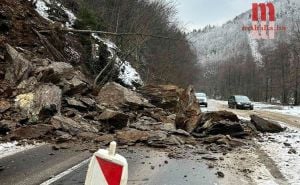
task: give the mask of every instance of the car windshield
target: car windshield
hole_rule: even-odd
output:
[[[250,102],[249,98],[246,96],[235,96],[237,102]]]
[[[196,96],[199,97],[206,97],[206,94],[204,93],[196,93]]]

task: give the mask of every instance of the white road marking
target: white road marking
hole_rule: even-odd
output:
[[[41,185],[51,185],[49,184],[53,183],[58,180],[67,175],[71,173],[82,166],[86,164],[90,161],[91,158],[89,158],[85,160],[69,169],[63,172],[48,180],[40,184]]]

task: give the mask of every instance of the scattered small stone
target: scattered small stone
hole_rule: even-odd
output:
[[[89,150],[90,153],[94,153],[99,149],[94,148],[90,149]]]
[[[214,161],[218,160],[216,157],[212,156],[202,156],[201,158],[206,160],[210,160]]]
[[[155,166],[152,165],[151,168],[153,171],[155,168]]]
[[[54,145],[52,147],[53,150],[59,150],[60,148],[58,146]]]
[[[166,160],[163,162],[166,164],[168,164],[168,161]]]
[[[292,145],[289,143],[284,142],[283,144],[288,147]]]
[[[295,149],[291,148],[292,149],[289,149],[288,153],[291,154],[297,154],[297,151]]]
[[[254,172],[252,170],[245,168],[247,169],[243,169],[242,172],[246,173],[246,174]]]
[[[184,178],[187,178],[187,175],[184,175]]]
[[[49,155],[56,155],[53,153],[49,153]]]
[[[223,177],[225,176],[223,172],[219,171],[215,174],[219,177],[221,178],[225,178]]]
[[[214,165],[211,163],[207,164],[208,166],[208,168],[214,168]]]
[[[224,160],[224,157],[219,157],[219,160]]]
[[[0,171],[2,171],[6,168],[4,166],[0,166]]]

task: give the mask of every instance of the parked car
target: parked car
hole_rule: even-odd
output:
[[[253,105],[249,98],[247,96],[239,95],[235,95],[231,96],[228,100],[228,106],[229,108],[240,109],[248,109],[253,110]]]
[[[208,106],[207,99],[207,97],[205,93],[195,93],[195,95],[201,107],[201,105],[204,105],[206,108]]]

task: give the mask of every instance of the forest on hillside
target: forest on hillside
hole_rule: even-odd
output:
[[[165,1],[129,0],[60,0],[63,4],[76,14],[77,20],[74,26],[75,29],[84,29],[99,30],[118,33],[137,33],[149,35],[168,37],[169,39],[158,38],[146,36],[139,36],[135,35],[129,36],[109,36],[112,41],[117,45],[121,52],[121,55],[127,59],[139,72],[145,84],[166,84],[171,83],[184,87],[190,85],[199,83],[200,74],[200,67],[197,61],[197,57],[195,52],[191,47],[185,33],[181,31],[175,18],[176,13],[176,9],[174,5]],[[97,65],[100,64],[103,57],[98,58],[99,61],[93,61],[88,54],[85,59],[93,66],[88,67],[95,76],[101,68],[97,69]],[[91,45],[85,40],[87,48]]]
[[[274,2],[276,9],[276,25],[288,27],[286,31],[277,31],[275,34],[275,39],[267,40],[260,40],[252,39],[249,32],[241,30],[244,25],[251,25],[251,12],[250,10],[229,21],[221,26],[208,26],[202,29],[189,33],[197,52],[203,70],[201,81],[198,85],[197,88],[208,93],[211,96],[215,98],[226,99],[231,95],[236,94],[241,94],[249,96],[253,101],[260,101],[278,103],[300,105],[300,22],[299,15],[300,5],[299,1],[294,0],[284,1],[279,0]]]

